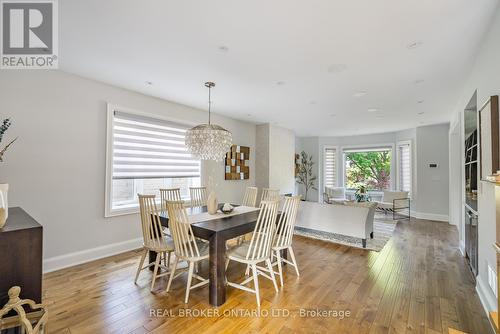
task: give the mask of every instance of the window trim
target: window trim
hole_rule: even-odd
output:
[[[391,154],[392,158],[391,157],[390,181],[390,185],[389,190],[394,190],[395,183],[394,180],[393,175],[395,175],[395,165],[394,161],[395,153],[395,147],[396,147],[395,143],[379,143],[377,144],[351,145],[342,146],[341,149],[342,156],[341,173],[341,178],[342,176],[341,182],[342,186],[346,189],[346,193],[349,189],[345,185],[346,178],[345,157],[345,151],[353,150],[357,150],[362,151],[365,149],[370,150],[387,148],[391,150]],[[382,192],[381,190],[376,192]]]
[[[396,189],[400,191],[400,152],[399,147],[402,146],[408,145],[409,146],[410,156],[410,167],[409,165],[410,173],[410,188],[409,195],[410,199],[412,197],[413,189],[413,148],[412,141],[410,140],[405,140],[401,141],[398,141],[396,145],[396,158],[397,156],[396,165],[396,172],[397,176],[396,183]]]
[[[112,180],[113,166],[113,138],[114,112],[118,110],[127,113],[150,118],[167,121],[175,122],[189,126],[195,126],[196,123],[184,120],[180,120],[176,118],[168,117],[152,113],[148,113],[132,109],[108,102],[107,105],[106,141],[106,153],[105,182],[105,208],[104,217],[106,218],[124,215],[137,214],[139,211],[139,205],[134,206],[129,208],[115,209],[112,208],[112,201],[111,197],[113,193],[113,184]],[[200,181],[203,182],[203,162],[200,165]]]

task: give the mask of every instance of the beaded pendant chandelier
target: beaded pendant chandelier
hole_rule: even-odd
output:
[[[209,91],[209,110],[208,124],[202,124],[194,127],[187,131],[185,137],[185,143],[189,151],[193,157],[203,160],[209,160],[220,161],[224,159],[225,155],[229,150],[232,144],[232,133],[216,124],[211,124],[211,90],[216,84],[212,82],[206,82],[205,85]]]

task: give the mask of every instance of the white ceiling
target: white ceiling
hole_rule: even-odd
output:
[[[207,92],[202,83],[214,80],[217,85],[213,91],[213,111],[235,118],[255,122],[270,122],[292,129],[300,136],[360,134],[400,130],[425,124],[448,122],[464,79],[470,69],[481,39],[490,22],[498,0],[307,0],[240,1],[234,0],[142,0],[65,0],[59,2],[60,20],[60,68],[66,71],[143,93],[203,109],[207,108]],[[357,98],[352,95],[363,90],[367,95]],[[407,48],[412,43],[422,44],[415,48]],[[377,108],[378,112],[368,112],[368,108]]]

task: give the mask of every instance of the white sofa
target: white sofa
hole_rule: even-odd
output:
[[[345,191],[345,187],[325,187],[324,198],[324,202],[328,203],[330,204],[335,202],[346,201]]]
[[[339,234],[362,239],[363,247],[366,247],[366,238],[373,238],[373,223],[376,205],[376,202],[357,203],[335,204],[330,204],[304,201],[300,203],[298,211],[296,226],[307,229]]]

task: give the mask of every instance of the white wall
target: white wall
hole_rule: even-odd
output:
[[[295,193],[295,180],[294,173],[295,167],[294,163],[295,145],[295,135],[291,130],[266,123],[257,125],[256,130],[256,144],[257,158],[256,169],[257,175],[256,184],[260,189],[264,188],[279,189],[281,194]]]
[[[280,189],[280,193],[284,194],[295,193],[295,158],[295,136],[294,132],[288,129],[270,125],[269,161],[270,165],[269,174],[269,187],[272,189]]]
[[[477,88],[478,106],[481,106],[491,95],[500,95],[500,45],[499,41],[500,31],[500,7],[498,7],[490,29],[484,38],[473,67],[468,78],[464,83],[463,90],[457,101],[452,120],[453,127],[463,119],[463,111]],[[496,229],[495,195],[494,186],[484,182],[479,182],[478,197],[478,203],[479,219],[478,223],[479,239],[478,251],[479,255],[479,273],[477,281],[477,289],[483,303],[488,310],[496,309],[495,300],[496,298],[488,285],[487,268],[489,264],[496,271],[496,255],[492,246],[495,241]],[[461,191],[464,181],[456,179],[452,191]],[[463,151],[463,125],[461,138],[453,138],[450,140],[459,140]]]
[[[195,123],[206,122],[207,112],[128,91],[58,71],[3,71],[0,75],[0,118],[11,116],[14,122],[7,135],[20,137],[6,156],[6,162],[0,166],[0,181],[10,183],[9,205],[22,207],[44,226],[44,259],[49,259],[46,269],[107,254],[111,251],[119,251],[139,244],[140,228],[139,216],[135,214],[104,219],[106,127],[106,103],[110,102],[124,107]],[[217,194],[220,201],[240,201],[246,187],[255,184],[255,125],[213,114],[213,121],[232,131],[234,144],[250,146],[250,180],[225,181],[223,162],[202,166],[202,175],[205,180],[211,170],[218,184]],[[76,251],[84,251],[72,257],[65,256]]]
[[[416,130],[417,174],[417,184],[418,190],[414,201],[416,212],[430,216],[442,216],[443,220],[448,220],[449,200],[449,145],[448,141],[449,129],[449,124],[436,125],[419,127]],[[429,163],[438,163],[438,168],[432,168],[429,167]]]
[[[256,126],[256,186],[260,189],[269,187],[269,159],[270,143],[269,139],[270,133],[270,124],[266,123],[267,124],[260,124]]]

